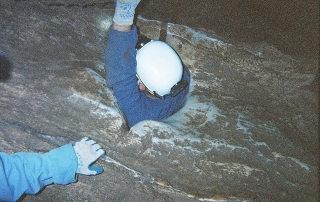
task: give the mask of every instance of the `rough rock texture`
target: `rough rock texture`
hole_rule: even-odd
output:
[[[138,8],[138,12],[142,14],[145,18],[180,24],[201,28],[212,29],[217,33],[230,41],[237,42],[254,42],[265,41],[271,44],[276,45],[278,49],[288,54],[308,57],[319,58],[319,0],[295,0],[287,1],[271,0],[265,1],[247,0],[243,1],[225,0],[203,0],[199,1],[185,0],[142,0]]]
[[[177,113],[162,122],[150,121],[140,122],[128,131],[111,92],[105,85],[103,64],[101,58],[112,19],[113,9],[84,5],[83,1],[77,1],[79,6],[66,6],[58,4],[51,5],[49,1],[7,1],[0,2],[0,45],[1,65],[11,70],[9,78],[6,74],[0,83],[0,150],[9,153],[20,151],[44,152],[87,135],[101,144],[106,151],[106,155],[96,163],[104,167],[105,173],[94,177],[79,176],[77,183],[64,186],[54,185],[48,186],[40,193],[34,196],[24,196],[21,201],[77,201],[81,200],[96,201],[213,201],[217,200],[278,201],[317,201],[318,197],[318,144],[318,89],[318,61],[292,57],[281,52],[274,46],[264,42],[254,43],[231,43],[223,40],[211,30],[195,29],[182,25],[150,21],[140,16],[137,23],[141,32],[153,39],[159,39],[161,30],[166,30],[166,41],[175,48],[183,60],[190,68],[192,75],[191,91],[185,104]]]

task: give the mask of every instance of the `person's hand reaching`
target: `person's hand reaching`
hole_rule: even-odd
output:
[[[132,25],[135,13],[135,10],[141,0],[116,0],[115,13],[113,19],[114,22],[119,25]]]
[[[92,167],[91,164],[93,164],[99,157],[105,153],[105,152],[101,147],[101,146],[94,141],[87,137],[83,137],[80,141],[76,142],[73,146],[75,153],[78,159],[78,165],[76,173],[82,174],[85,175],[94,175],[101,174],[103,171],[102,167],[96,166],[98,167]]]

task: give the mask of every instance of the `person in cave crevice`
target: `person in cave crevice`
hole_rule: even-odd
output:
[[[137,50],[138,33],[137,28],[133,23],[135,10],[140,0],[116,0],[115,12],[113,18],[113,24],[110,30],[108,39],[105,51],[102,57],[105,64],[107,84],[112,89],[120,108],[124,114],[130,128],[137,123],[144,120],[161,120],[167,118],[179,109],[182,105],[189,91],[190,77],[190,73],[188,69],[181,61],[178,55],[167,43],[160,41],[152,40]]]
[[[77,174],[90,175],[96,175],[102,173],[103,169],[100,167],[91,167],[90,165],[96,161],[99,157],[105,153],[96,142],[86,137],[73,144],[68,144],[52,150],[44,154],[33,153],[29,152],[20,152],[9,155],[0,151],[0,201],[16,201],[24,194],[35,194],[41,190],[45,186],[53,183],[58,184],[63,184],[63,185],[76,182],[77,178]]]

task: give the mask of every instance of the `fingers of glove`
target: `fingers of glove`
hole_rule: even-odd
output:
[[[88,139],[86,142],[86,144],[91,145],[96,144],[96,141],[92,140],[93,139]]]
[[[90,139],[88,137],[84,137],[78,142],[83,142],[84,143],[88,140]]]
[[[90,148],[90,151],[91,149],[94,153],[95,151],[96,156],[99,157],[106,152],[102,149],[101,150],[101,146],[98,144],[95,143],[97,142],[90,142],[90,146],[89,144]]]
[[[104,154],[105,154],[105,151],[102,149],[100,149],[96,151],[96,154],[98,158]]]
[[[90,146],[92,147],[91,148],[95,151],[96,151],[102,147],[98,144],[94,144]]]
[[[101,150],[101,146],[98,144],[93,144],[95,145],[90,145],[90,152],[93,156],[92,155],[92,159],[93,157],[92,162],[99,158],[99,157],[105,153],[105,152],[102,148]]]
[[[134,12],[135,9],[138,5],[140,1],[141,0],[118,0],[116,4],[116,7],[122,10],[125,10],[129,12]]]
[[[103,155],[105,152],[103,149],[97,149],[99,150],[95,150],[93,154],[91,155],[93,155],[91,161],[92,162],[96,161],[99,157]]]
[[[94,161],[98,158],[103,154],[106,152],[102,149],[101,150],[101,146],[94,141],[89,138],[85,137],[80,142],[76,142],[76,143],[74,146],[75,151],[83,158],[90,159],[93,161]]]

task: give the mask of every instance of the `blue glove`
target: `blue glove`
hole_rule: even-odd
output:
[[[102,167],[92,167],[91,164],[93,164],[99,157],[105,153],[105,152],[101,147],[101,146],[97,144],[94,140],[89,139],[88,137],[83,137],[80,141],[75,143],[73,146],[76,155],[78,159],[78,165],[76,173],[87,175],[94,175],[101,174],[103,171]]]

